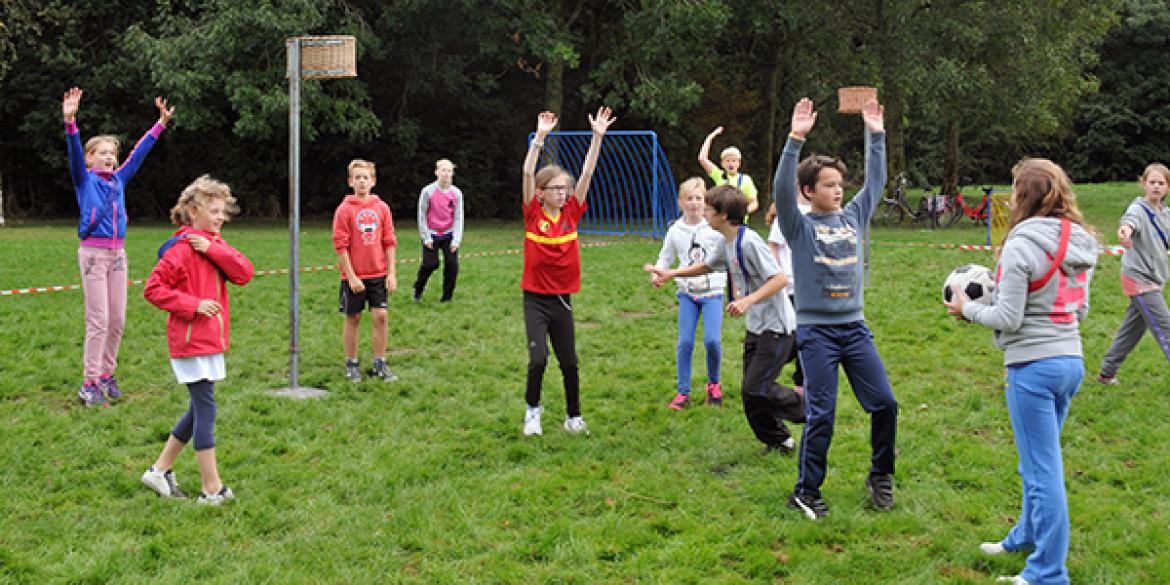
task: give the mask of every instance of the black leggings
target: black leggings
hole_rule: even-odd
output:
[[[458,251],[451,251],[452,237],[448,236],[444,238],[437,238],[433,240],[432,249],[422,245],[421,261],[413,289],[415,297],[421,297],[431,275],[439,267],[439,254],[441,251],[443,258],[443,281],[441,301],[451,301],[454,292],[459,268]]]
[[[565,393],[567,415],[571,417],[580,416],[578,364],[575,349],[575,330],[570,295],[547,295],[524,291],[524,317],[528,343],[529,361],[527,375],[526,401],[529,406],[535,407],[540,405],[542,382],[548,359],[548,342],[550,339],[562,373]]]
[[[188,410],[176,424],[172,431],[173,437],[186,444],[194,437],[193,447],[197,451],[213,448],[216,412],[216,405],[214,395],[214,382],[206,379],[187,384],[191,398]]]

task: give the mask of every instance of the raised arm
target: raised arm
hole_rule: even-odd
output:
[[[862,115],[868,138],[865,162],[866,166],[866,178],[862,189],[846,208],[856,208],[858,224],[863,225],[867,224],[880,199],[886,183],[887,175],[884,124],[884,106],[871,99],[862,108]]]
[[[723,127],[719,126],[707,135],[702,144],[698,156],[698,161],[707,176],[709,176],[718,168],[710,159],[710,150],[714,139],[723,132]]]
[[[84,152],[80,141],[79,132],[76,122],[76,117],[83,91],[77,87],[73,87],[64,94],[62,105],[63,118],[66,129],[70,173],[75,187],[80,186],[84,180],[87,169],[85,162]]]
[[[523,167],[523,179],[522,183],[523,203],[525,207],[531,202],[535,194],[535,170],[545,138],[557,124],[557,115],[551,112],[545,111],[538,115],[536,135],[530,144]]]
[[[574,195],[579,203],[584,203],[587,195],[593,173],[596,166],[603,138],[608,129],[616,120],[612,115],[612,111],[609,107],[601,106],[595,115],[590,115],[589,120],[593,135],[582,169],[581,174],[577,182]]]
[[[800,154],[806,135],[815,125],[817,114],[813,107],[813,102],[807,98],[802,98],[794,107],[792,117],[790,134],[784,147],[775,176],[773,188],[773,198],[781,230],[787,239],[795,239],[799,233],[803,220],[796,202],[797,181],[796,172]]]
[[[155,105],[159,112],[159,119],[142,137],[132,150],[123,163],[116,171],[119,177],[124,181],[129,181],[136,173],[138,169],[173,116],[175,110],[173,106],[168,107],[167,101],[160,97],[155,97]]]

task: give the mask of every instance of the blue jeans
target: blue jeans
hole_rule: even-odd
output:
[[[1009,366],[1005,393],[1019,458],[1018,470],[1023,482],[1022,510],[1017,523],[1001,543],[1009,551],[1031,550],[1021,576],[1033,585],[1070,583],[1065,564],[1069,542],[1069,515],[1064,481],[1060,434],[1071,400],[1078,390],[1084,374],[1083,359],[1079,356],[1060,356]]]
[[[881,359],[874,344],[872,334],[863,321],[839,325],[800,325],[797,329],[797,348],[804,368],[806,421],[800,446],[799,472],[794,492],[818,497],[825,478],[828,452],[834,430],[838,384],[838,366],[843,367],[853,391],[863,409],[871,415],[871,474],[893,474],[895,470],[895,444],[898,406]]]
[[[708,382],[720,382],[721,348],[721,328],[723,312],[722,295],[706,297],[696,297],[679,291],[677,295],[679,301],[678,324],[678,339],[676,356],[677,366],[677,386],[679,394],[689,395],[691,387],[691,372],[694,343],[698,322],[701,314],[704,324],[704,344],[706,352]]]

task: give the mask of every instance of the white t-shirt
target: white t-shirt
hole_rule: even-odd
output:
[[[778,217],[772,222],[768,238],[768,242],[777,244],[776,258],[782,271],[788,276],[788,284],[785,291],[788,296],[793,296],[795,292],[795,278],[793,272],[792,252],[779,226]],[[802,214],[807,214],[811,209],[811,204],[802,203],[798,203],[798,208]]]

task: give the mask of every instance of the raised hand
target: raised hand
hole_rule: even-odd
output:
[[[542,138],[554,129],[558,122],[557,114],[543,110],[538,116],[536,134],[538,138]]]
[[[63,98],[62,109],[64,120],[68,122],[74,121],[78,110],[83,91],[77,87],[73,87],[64,94]]]
[[[862,116],[866,129],[872,133],[877,133],[884,132],[884,106],[880,105],[876,100],[868,100],[862,107]]]
[[[798,101],[794,107],[791,122],[791,133],[796,137],[803,140],[809,131],[814,127],[818,113],[813,108],[813,103],[809,98],[805,97]]]
[[[155,103],[156,107],[159,111],[159,122],[165,126],[169,122],[173,115],[175,110],[173,106],[168,108],[168,101],[160,97],[155,97]]]
[[[611,108],[603,106],[598,109],[596,115],[588,115],[590,125],[595,136],[601,136],[605,134],[608,129],[617,119],[613,117]]]
[[[724,129],[722,126],[720,126],[716,128],[710,133],[709,132],[708,138],[712,139],[718,136],[723,133]]]

